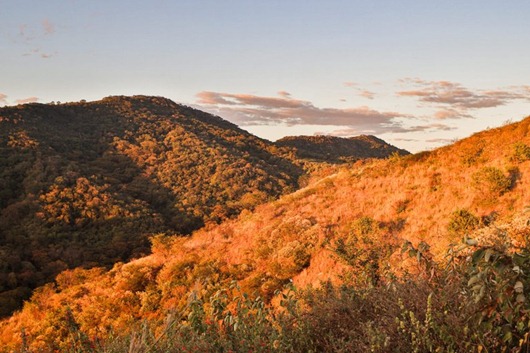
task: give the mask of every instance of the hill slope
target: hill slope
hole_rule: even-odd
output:
[[[212,228],[199,230],[191,238],[159,237],[153,238],[153,255],[124,264],[117,265],[110,272],[77,270],[65,272],[58,277],[56,286],[50,285],[40,290],[20,314],[3,323],[3,342],[17,342],[16,335],[23,326],[36,347],[58,344],[66,338],[56,334],[45,335],[57,322],[58,317],[65,317],[64,306],[68,305],[79,329],[89,336],[131,331],[131,322],[147,319],[162,331],[164,317],[176,312],[193,310],[193,298],[201,296],[212,311],[216,298],[209,298],[220,289],[227,293],[231,281],[237,280],[243,291],[260,294],[263,298],[270,299],[292,281],[300,288],[308,284],[318,285],[321,281],[348,282],[356,288],[377,288],[392,293],[384,284],[395,276],[424,271],[417,263],[398,249],[404,244],[410,244],[418,259],[432,259],[441,262],[450,244],[459,242],[478,228],[510,221],[530,203],[530,117],[522,122],[483,132],[449,146],[430,152],[378,161],[359,162],[281,199],[258,207],[254,212],[243,212],[239,217]],[[506,231],[504,237],[521,237],[529,234],[525,217],[522,230]],[[332,317],[316,317],[315,325]],[[434,276],[429,271],[418,285]],[[424,298],[430,293],[446,293],[427,288]],[[467,283],[468,278],[458,278],[458,283]]]
[[[410,154],[407,151],[397,148],[374,136],[368,135],[363,135],[355,137],[345,138],[330,136],[291,136],[285,137],[275,142],[276,146],[294,148],[298,158],[310,159],[319,161],[336,162],[349,162],[369,158],[385,158],[394,153],[405,155]]]
[[[297,181],[304,171],[300,166],[283,157],[280,149],[269,142],[253,136],[221,118],[157,97],[136,96],[132,97],[109,97],[97,102],[64,104],[32,104],[0,108],[0,316],[8,313],[30,294],[30,289],[49,281],[62,270],[79,266],[110,265],[150,251],[147,236],[159,232],[187,234],[209,222],[217,222],[297,187]]]

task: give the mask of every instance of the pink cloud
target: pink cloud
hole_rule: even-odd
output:
[[[246,126],[257,125],[268,125],[285,124],[290,126],[295,125],[316,125],[341,126],[347,129],[352,129],[364,133],[378,133],[395,130],[403,131],[407,130],[395,119],[408,117],[396,112],[381,112],[365,106],[341,109],[337,108],[325,108],[317,107],[311,102],[292,98],[290,95],[279,93],[280,97],[272,97],[242,94],[211,92],[201,92],[196,95],[198,98],[197,103],[202,104],[201,108],[224,117],[240,125]]]
[[[55,31],[55,25],[48,20],[49,19],[45,19],[42,21],[42,25],[43,29],[45,35],[49,35],[54,33]]]
[[[360,92],[359,95],[365,98],[370,99],[374,99],[375,93],[367,90],[364,90]]]
[[[2,93],[0,93],[0,103],[7,104],[7,95]]]
[[[401,83],[411,83],[418,87],[416,89],[397,92],[398,96],[418,97],[420,102],[450,106],[454,109],[462,110],[488,108],[496,107],[504,105],[514,100],[530,98],[519,90],[479,90],[473,91],[458,83],[447,81],[426,81],[419,79],[403,79]],[[465,114],[460,114],[462,118]]]
[[[40,99],[36,97],[27,97],[29,98],[19,99],[15,101],[17,104],[21,104],[32,103],[36,102]]]
[[[450,119],[469,118],[473,118],[472,116],[465,114],[460,111],[453,109],[442,109],[433,114],[435,118],[441,120]]]

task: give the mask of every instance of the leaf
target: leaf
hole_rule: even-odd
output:
[[[475,264],[482,258],[485,252],[485,249],[480,249],[476,251],[475,251],[472,256],[472,262]]]
[[[467,285],[470,287],[475,284],[480,280],[479,275],[476,275],[472,276],[469,280]]]
[[[484,258],[485,262],[489,262],[490,259],[493,253],[493,250],[489,248],[485,251]]]

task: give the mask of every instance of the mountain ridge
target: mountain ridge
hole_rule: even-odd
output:
[[[275,142],[278,146],[295,148],[297,158],[304,158],[330,162],[353,162],[357,160],[369,158],[385,158],[394,153],[401,155],[406,155],[410,154],[408,151],[395,147],[376,137],[371,135],[363,135],[347,138],[325,135],[318,135],[314,136],[288,136],[280,139]]]
[[[49,281],[62,270],[75,267],[107,266],[149,253],[149,236],[159,233],[186,235],[208,223],[216,223],[298,188],[300,178],[307,175],[307,163],[292,157],[292,150],[257,137],[221,118],[174,102],[166,98],[146,96],[111,96],[98,101],[51,104],[36,103],[0,108],[0,275],[0,316],[8,314],[30,295],[32,289]]]
[[[60,303],[68,302],[81,330],[89,335],[110,327],[130,333],[129,318],[151,318],[156,323],[174,310],[188,310],[191,298],[203,295],[206,309],[216,292],[230,293],[231,283],[236,280],[243,293],[254,293],[268,302],[292,284],[299,288],[325,283],[340,284],[345,282],[357,290],[370,288],[382,292],[394,277],[410,275],[424,282],[434,275],[423,267],[423,263],[439,262],[441,268],[446,268],[444,261],[448,249],[466,239],[480,231],[500,229],[497,224],[509,223],[518,215],[522,216],[521,230],[505,231],[511,238],[523,237],[527,232],[524,210],[530,201],[530,117],[520,122],[482,132],[437,150],[406,156],[395,155],[384,160],[367,160],[343,167],[339,171],[275,201],[260,205],[253,211],[244,211],[235,219],[195,231],[191,238],[160,236],[152,238],[153,254],[125,264],[118,264],[109,272],[98,270],[87,271],[79,269],[63,272],[55,284],[41,288],[23,311],[2,324],[6,332],[16,332],[25,324],[27,335],[37,342],[61,342],[61,336],[41,336],[55,322],[45,315],[52,310],[60,312]],[[94,300],[96,293],[107,293],[108,306],[99,306]],[[458,280],[467,284],[467,278]]]

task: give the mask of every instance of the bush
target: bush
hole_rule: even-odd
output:
[[[461,235],[466,234],[478,228],[480,224],[480,221],[478,217],[474,215],[466,209],[460,209],[455,211],[451,214],[450,221],[448,227],[449,232],[454,234]]]
[[[484,167],[473,174],[473,181],[474,185],[479,191],[484,192],[491,195],[497,196],[501,196],[512,188],[513,180],[512,176],[507,176],[499,169],[495,167]]]
[[[523,162],[529,160],[530,158],[530,146],[527,145],[521,142],[517,142],[514,146],[514,152],[513,150],[512,160],[519,162]]]

